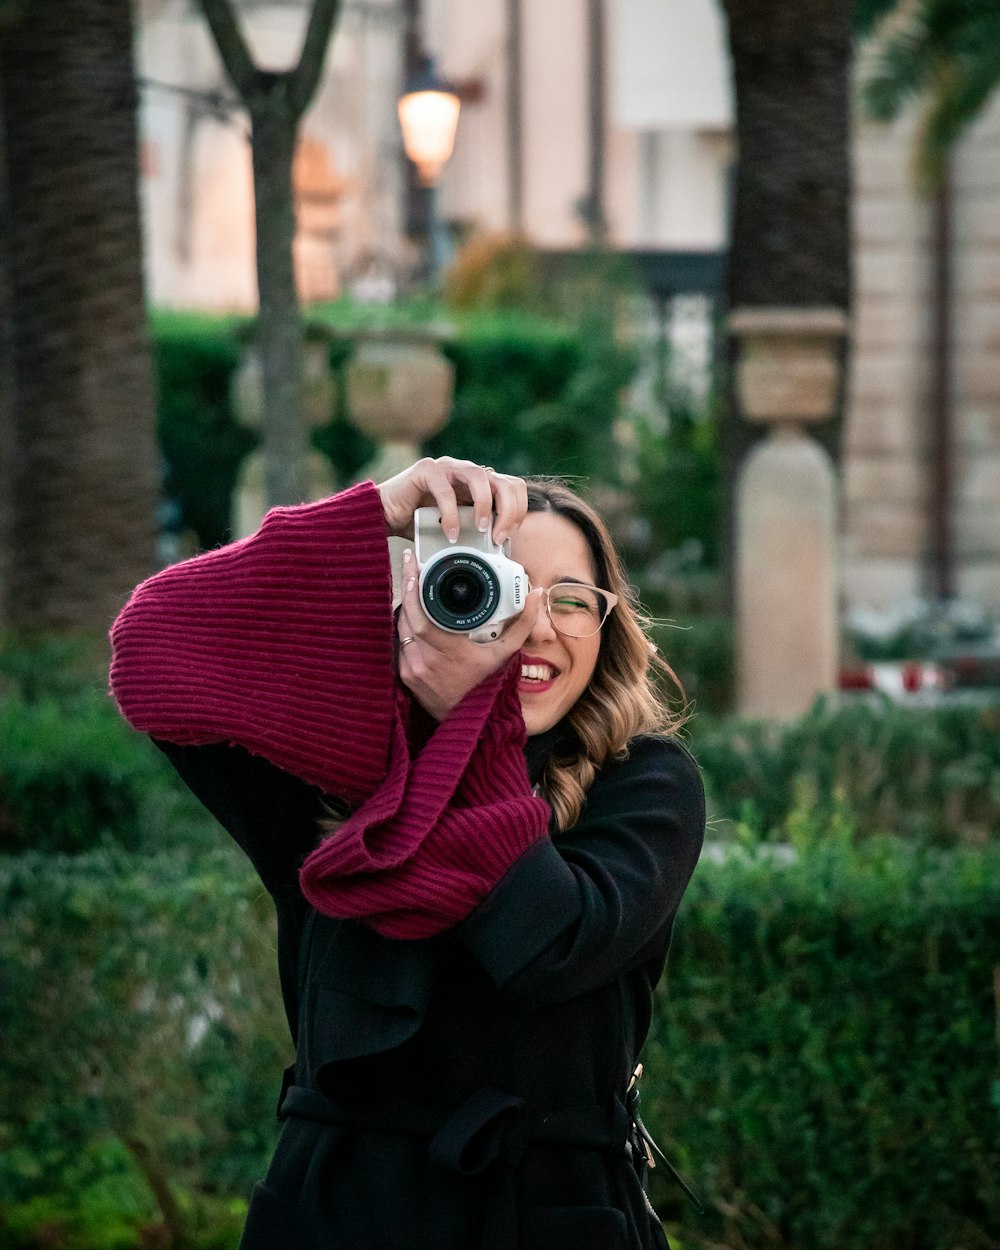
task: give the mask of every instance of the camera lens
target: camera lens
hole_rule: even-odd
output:
[[[421,592],[422,604],[429,617],[441,627],[457,632],[472,631],[491,619],[499,608],[500,586],[496,573],[489,563],[470,554],[455,555],[445,553],[437,559],[429,563],[424,575]]]
[[[464,616],[475,611],[485,595],[485,588],[481,580],[475,577],[468,570],[454,569],[444,576],[438,584],[438,593],[439,601],[446,610],[456,616]]]

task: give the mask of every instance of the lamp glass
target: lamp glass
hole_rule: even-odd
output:
[[[425,185],[434,182],[442,167],[452,154],[460,109],[459,97],[449,91],[423,90],[406,94],[399,100],[398,111],[407,156],[418,166]]]

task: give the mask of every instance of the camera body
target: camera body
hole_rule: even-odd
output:
[[[433,507],[418,508],[414,516],[415,555],[420,566],[419,597],[422,609],[435,625],[451,632],[466,633],[476,642],[490,642],[499,638],[507,621],[522,612],[530,588],[525,570],[507,556],[508,543],[497,545],[492,539],[492,522],[489,530],[482,532],[476,527],[474,508],[465,506],[458,509],[460,530],[457,543],[450,543],[442,531],[440,510]]]

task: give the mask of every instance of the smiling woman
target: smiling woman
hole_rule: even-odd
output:
[[[606,528],[595,511],[558,483],[529,482],[448,457],[422,461],[377,488],[369,482],[318,504],[272,511],[256,536],[160,573],[137,590],[113,628],[112,686],[125,716],[158,741],[180,773],[251,858],[278,911],[280,980],[297,1053],[281,1095],[282,1137],[266,1179],[255,1188],[243,1250],[315,1250],[335,1243],[371,1250],[648,1250],[666,1243],[642,1187],[649,1144],[635,1109],[634,1074],[678,906],[701,849],[705,807],[697,767],[671,734],[679,721],[661,706],[650,678],[655,658]],[[387,535],[412,536],[415,509],[436,506],[447,539],[458,539],[458,505],[472,505],[478,530],[504,542],[535,588],[494,642],[436,626],[420,607],[416,559],[407,553],[401,609],[392,613]]]

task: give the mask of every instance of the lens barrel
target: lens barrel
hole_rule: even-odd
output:
[[[423,606],[430,619],[443,628],[456,632],[470,631],[489,621],[498,609],[500,598],[500,582],[491,564],[473,554],[459,553],[444,553],[429,566],[422,581],[421,594]]]

